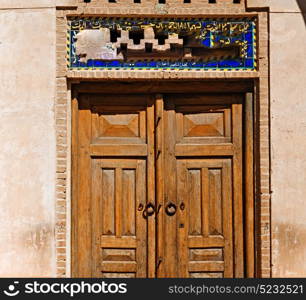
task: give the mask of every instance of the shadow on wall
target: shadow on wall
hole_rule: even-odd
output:
[[[306,0],[296,0],[299,7],[302,13],[304,20],[306,26]]]

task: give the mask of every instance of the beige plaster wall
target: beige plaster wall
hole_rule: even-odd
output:
[[[246,0],[247,7],[252,8],[256,8],[269,7],[270,12],[301,12],[301,7],[304,11],[306,7],[306,1],[304,0]]]
[[[306,277],[306,22],[306,15],[298,12],[290,13],[270,13],[270,46],[271,80],[271,138],[272,198],[272,277]]]
[[[55,130],[54,123],[55,63],[55,8],[23,9],[23,7],[31,7],[31,1],[11,1],[10,3],[19,5],[18,9],[3,9],[6,1],[0,0],[0,141],[0,218],[1,222],[0,231],[0,276],[54,276],[55,272],[54,218],[55,178]]]

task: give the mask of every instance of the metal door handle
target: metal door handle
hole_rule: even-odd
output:
[[[169,202],[165,208],[166,213],[168,216],[172,216],[175,215],[176,211],[177,211],[177,207],[174,203],[170,202],[170,204]]]
[[[155,207],[150,201],[146,206],[144,210],[143,211],[143,217],[146,218],[153,215],[155,212]]]

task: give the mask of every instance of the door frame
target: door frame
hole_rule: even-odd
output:
[[[244,208],[243,217],[244,221],[245,261],[245,277],[254,277],[257,273],[256,267],[258,263],[259,255],[256,250],[256,242],[259,231],[256,222],[258,218],[256,216],[257,207],[255,207],[256,187],[257,178],[255,170],[257,170],[257,157],[254,153],[257,138],[256,129],[256,114],[257,100],[254,80],[217,80],[195,81],[188,80],[180,81],[178,86],[177,81],[157,81],[146,81],[148,82],[132,81],[119,82],[113,81],[83,82],[72,85],[72,95],[71,114],[72,118],[71,135],[71,213],[71,273],[73,277],[77,276],[76,245],[76,230],[77,216],[74,203],[78,193],[76,180],[78,172],[77,159],[78,140],[77,136],[78,100],[78,95],[84,93],[88,94],[93,93],[112,93],[114,90],[117,93],[152,93],[156,94],[167,93],[191,93],[196,90],[199,93],[207,93],[211,94],[218,93],[244,93],[246,101],[243,116],[243,135],[244,149],[243,153],[244,167],[243,186],[248,186],[244,191]],[[149,270],[149,274],[153,274],[153,270]],[[159,193],[161,192],[157,190],[157,198]],[[152,230],[151,235],[156,233]],[[158,104],[156,113],[158,114]],[[149,168],[154,168],[154,166],[149,166]],[[157,173],[159,168],[157,164]]]

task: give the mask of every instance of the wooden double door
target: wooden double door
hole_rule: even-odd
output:
[[[238,94],[80,94],[73,102],[73,190],[72,208],[73,218],[73,276],[83,277],[243,277],[245,271],[244,260],[243,209],[242,132],[243,96]]]

